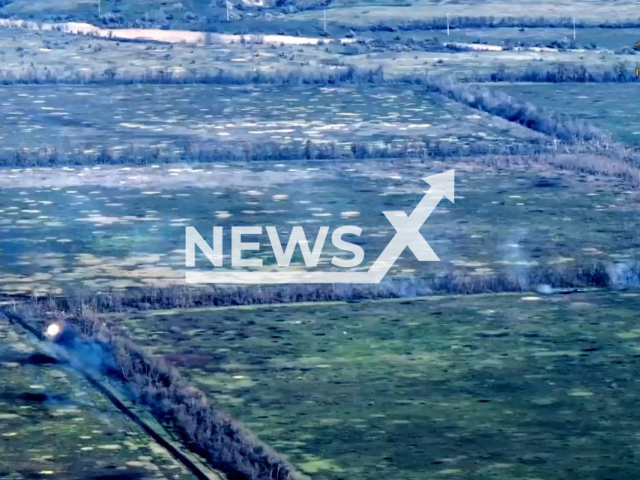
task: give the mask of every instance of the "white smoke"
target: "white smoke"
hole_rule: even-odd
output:
[[[640,265],[636,262],[630,261],[628,262],[624,262],[612,264],[607,267],[607,272],[611,286],[617,288],[625,288],[640,287]]]

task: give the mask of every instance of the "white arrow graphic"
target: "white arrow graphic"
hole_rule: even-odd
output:
[[[337,271],[321,272],[296,271],[264,272],[206,272],[186,271],[186,283],[257,284],[278,284],[301,283],[305,284],[350,283],[372,284],[380,282],[407,247],[411,250],[419,261],[439,261],[438,257],[419,231],[422,226],[444,197],[454,203],[455,169],[423,178],[431,187],[408,217],[404,211],[388,211],[383,213],[396,230],[394,237],[367,272],[341,272]]]
[[[442,198],[445,197],[454,203],[454,186],[455,170],[450,170],[443,173],[423,178],[425,182],[431,185],[431,189],[427,191],[419,203],[408,217],[404,211],[396,211],[382,212],[397,231],[394,237],[367,273],[375,275],[376,281],[371,283],[379,283],[402,253],[408,246],[419,261],[439,261],[438,257],[419,231],[422,226],[437,206]]]

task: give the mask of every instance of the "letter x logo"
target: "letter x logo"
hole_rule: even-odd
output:
[[[389,211],[383,212],[388,220],[396,230],[396,234],[378,258],[370,270],[370,272],[381,269],[388,270],[395,262],[407,246],[419,261],[439,261],[438,257],[428,243],[420,233],[420,229],[444,196],[454,203],[454,169],[439,174],[423,178],[423,180],[432,186],[409,216],[403,211]]]

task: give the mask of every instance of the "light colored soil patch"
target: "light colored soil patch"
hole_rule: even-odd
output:
[[[76,35],[83,35],[101,38],[149,41],[168,43],[183,43],[195,45],[209,45],[213,43],[233,43],[247,40],[252,43],[299,45],[316,45],[325,40],[320,38],[298,37],[283,35],[238,35],[178,30],[144,29],[131,28],[119,29],[105,29],[86,23],[75,22],[59,23],[47,23],[4,19],[0,19],[0,28],[10,28],[47,31],[53,30]],[[357,40],[346,38],[339,41],[343,43],[352,43]]]

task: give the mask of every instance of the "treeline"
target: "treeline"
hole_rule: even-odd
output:
[[[446,30],[448,24],[450,29],[493,28],[574,28],[574,17],[561,17],[553,18],[540,16],[536,17],[518,17],[512,16],[506,17],[484,16],[451,16],[450,18],[444,17],[406,21],[393,22],[389,21],[367,26],[345,25],[356,32],[371,31],[384,31],[388,32],[399,31],[426,30]],[[606,20],[602,22],[577,19],[575,21],[575,27],[580,29],[589,28],[607,28],[611,29],[630,28],[640,28],[640,18],[633,19],[612,21]]]
[[[391,40],[387,40],[379,38],[369,39],[361,39],[353,43],[347,44],[329,44],[327,50],[334,54],[349,56],[350,55],[361,55],[369,53],[398,52],[411,52],[415,51],[432,52],[468,52],[474,50],[462,44],[453,42],[442,42],[438,37],[425,39],[399,38]]]
[[[510,69],[503,65],[499,67],[495,72],[466,74],[458,76],[459,80],[467,82],[523,82],[546,83],[625,83],[636,82],[640,80],[636,75],[636,65],[621,62],[608,66],[577,64],[559,63],[543,67],[529,67],[522,69]]]
[[[352,64],[335,64],[337,65],[290,70],[258,71],[228,71],[220,68],[212,72],[204,72],[193,69],[178,73],[168,70],[158,70],[132,71],[125,68],[121,69],[109,68],[102,70],[83,71],[78,70],[60,71],[47,69],[29,68],[20,71],[0,69],[0,85],[126,85],[143,84],[158,85],[191,84],[240,85],[260,84],[277,86],[324,85],[364,85],[423,84],[436,76],[437,71],[419,72],[386,78],[384,69],[380,66],[376,68],[358,68]],[[636,74],[636,65],[628,62],[618,62],[610,65],[590,65],[578,63],[554,63],[538,67],[512,68],[502,65],[493,72],[464,73],[456,74],[458,80],[464,82],[535,82],[562,83],[624,83],[640,81]],[[409,41],[403,44],[416,49],[433,49],[437,51],[467,51],[468,47],[426,40],[413,42]],[[383,41],[377,41],[367,46],[358,44],[332,47],[338,49],[346,55],[361,53],[358,48],[382,48]]]
[[[566,39],[555,39],[545,43],[533,41],[508,39],[502,40],[499,44],[504,50],[541,48],[546,48],[555,49],[559,51],[566,51],[579,49],[590,50],[596,50],[600,48],[596,43],[591,41],[585,44],[577,41],[564,38]],[[618,54],[636,54],[633,49],[622,49],[614,53]],[[488,43],[486,42],[472,42],[475,43]]]
[[[397,52],[441,52],[445,53],[468,52],[477,52],[475,45],[487,45],[491,42],[478,40],[470,40],[465,43],[459,42],[444,42],[439,37],[417,39],[410,37],[402,37],[397,35],[392,39],[385,39],[377,37],[372,39],[360,39],[353,43],[341,45],[330,44],[327,50],[334,54],[349,56],[350,55],[362,55],[370,53]],[[507,39],[490,44],[500,46],[505,51],[536,48],[547,49],[554,49],[560,51],[566,51],[579,49],[594,50],[600,48],[593,42],[583,44],[573,40],[563,39],[557,39],[544,43],[536,41]],[[619,55],[636,55],[636,51],[629,47],[625,47],[613,52]],[[338,58],[330,60],[338,65],[342,64]]]
[[[7,70],[0,70],[0,85],[39,84],[69,84],[73,85],[96,84],[119,85],[142,84],[197,84],[238,85],[253,84],[284,85],[327,85],[384,83],[384,73],[381,67],[373,69],[361,69],[350,65],[343,67],[272,71],[267,72],[259,71],[242,72],[219,69],[213,72],[201,72],[193,70],[177,73],[170,70],[147,70],[140,72],[123,69],[108,68],[103,70],[81,71],[77,70],[67,71],[59,71],[47,69],[29,68],[21,71]]]
[[[452,273],[428,279],[411,277],[388,277],[378,284],[361,285],[357,284],[309,285],[300,284],[282,285],[238,286],[227,285],[200,287],[179,286],[160,288],[132,288],[125,290],[104,290],[99,294],[69,291],[66,296],[55,299],[56,308],[66,311],[76,311],[79,305],[90,310],[103,313],[142,310],[273,304],[338,301],[354,302],[366,300],[404,298],[434,295],[473,294],[533,291],[543,284],[559,289],[582,288],[625,288],[639,286],[640,264],[630,261],[624,264],[596,263],[573,267],[552,266],[527,269],[520,272],[507,272],[490,275],[467,275]]]
[[[471,85],[458,82],[452,77],[433,76],[426,76],[422,83],[428,91],[435,92],[474,108],[505,119],[510,122],[516,123],[528,128],[556,138],[567,143],[588,142],[602,142],[607,144],[611,142],[610,136],[584,120],[567,115],[560,114],[548,109],[537,107],[531,103],[518,101],[503,92],[476,85]]]
[[[411,159],[466,157],[489,155],[535,155],[552,152],[553,148],[551,142],[545,140],[535,141],[521,141],[510,144],[492,143],[479,141],[466,144],[462,143],[440,142],[429,139],[382,144],[359,142],[340,144],[333,142],[314,142],[310,140],[295,144],[283,144],[272,142],[239,142],[196,144],[186,144],[170,150],[162,150],[157,148],[131,147],[124,149],[112,150],[105,148],[95,153],[85,153],[81,151],[63,152],[50,148],[34,149],[21,149],[14,152],[0,152],[0,167],[17,167],[21,168],[93,165],[141,165],[183,163],[244,162],[267,161],[314,160]]]

